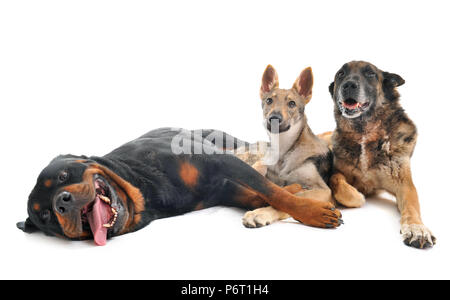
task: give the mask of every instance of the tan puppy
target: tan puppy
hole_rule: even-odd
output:
[[[237,156],[250,164],[269,180],[281,186],[300,184],[304,189],[296,194],[298,196],[326,202],[333,202],[332,195],[327,183],[331,174],[332,162],[332,154],[325,142],[316,137],[308,125],[304,110],[307,103],[312,99],[313,76],[311,68],[307,68],[301,72],[291,89],[280,89],[277,72],[270,64],[264,72],[260,92],[265,127],[270,139],[270,144],[259,143],[260,148],[258,154],[252,154],[248,151]],[[247,227],[260,227],[290,217],[285,213],[270,207],[260,208],[246,213],[243,219],[243,224]]]

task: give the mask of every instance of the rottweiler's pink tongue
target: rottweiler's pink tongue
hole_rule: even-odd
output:
[[[93,234],[95,243],[100,246],[106,245],[107,236],[107,232],[108,228],[103,227],[103,224],[109,223],[111,216],[111,209],[109,205],[104,202],[97,196],[94,203],[91,211],[87,215],[91,230]]]

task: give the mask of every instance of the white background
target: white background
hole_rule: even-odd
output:
[[[450,260],[448,158],[449,106],[449,1],[148,1],[90,1],[2,1],[0,5],[0,101],[1,159],[0,278],[74,278],[217,279],[378,279],[449,278]],[[16,229],[15,222],[26,219],[26,201],[39,173],[55,155],[62,153],[102,155],[152,129],[164,126],[177,126],[191,129],[216,127],[248,141],[265,139],[258,91],[263,70],[269,62],[278,70],[281,87],[289,88],[304,67],[312,66],[315,77],[313,98],[306,111],[310,125],[316,133],[334,129],[332,101],[328,93],[328,86],[340,66],[350,60],[368,60],[384,70],[400,74],[407,82],[400,89],[404,108],[419,128],[419,138],[412,165],[414,178],[421,200],[423,220],[439,239],[433,250],[421,251],[404,246],[399,233],[399,216],[394,202],[387,200],[370,200],[362,209],[343,209],[345,225],[336,230],[325,230],[305,227],[291,220],[264,228],[251,230],[241,226],[242,210],[220,207],[157,221],[139,232],[114,238],[104,247],[95,247],[92,242],[71,242],[39,234],[27,235]]]

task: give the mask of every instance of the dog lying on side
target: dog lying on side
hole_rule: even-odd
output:
[[[283,189],[262,176],[255,170],[231,154],[223,154],[223,149],[217,146],[206,136],[193,131],[166,128],[162,128],[150,132],[116,149],[103,157],[65,155],[56,157],[40,174],[28,200],[28,219],[17,224],[18,228],[29,233],[40,230],[47,234],[75,240],[93,239],[97,245],[105,245],[108,238],[135,231],[144,227],[154,220],[219,205],[233,206],[249,209],[254,209],[270,205],[292,216],[297,220],[308,225],[326,228],[339,226],[341,214],[332,204],[294,195],[300,188],[293,186]],[[230,140],[235,139],[227,134],[223,139]],[[186,146],[180,151],[178,144]]]
[[[333,156],[326,143],[315,136],[308,124],[304,110],[307,103],[312,99],[313,76],[311,68],[304,69],[296,80],[291,89],[280,89],[277,72],[272,66],[268,65],[263,75],[260,94],[264,119],[264,124],[270,139],[270,143],[264,147],[259,156],[252,155],[246,152],[237,156],[251,165],[269,180],[281,186],[300,184],[304,189],[295,195],[328,203],[333,203],[332,193],[327,184],[331,173]],[[268,225],[276,221],[288,218],[289,214],[269,206],[245,213],[243,224],[247,227],[253,228]]]
[[[361,207],[365,202],[365,196],[369,196],[380,190],[384,190],[396,196],[397,202],[401,215],[401,232],[405,244],[418,248],[425,248],[433,246],[436,240],[431,231],[424,226],[421,219],[417,192],[412,180],[410,165],[410,159],[413,153],[417,138],[417,131],[415,125],[408,117],[400,105],[397,88],[406,82],[398,75],[382,71],[370,63],[359,61],[354,61],[346,64],[336,73],[334,82],[330,85],[329,90],[333,98],[335,106],[335,117],[337,127],[332,136],[332,146],[334,154],[334,173],[329,182],[335,199],[344,206],[351,207]]]

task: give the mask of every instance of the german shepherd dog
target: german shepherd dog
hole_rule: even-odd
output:
[[[410,165],[410,159],[413,153],[417,138],[416,126],[408,117],[400,105],[397,88],[406,82],[399,75],[382,71],[372,64],[362,61],[353,61],[345,64],[336,74],[334,81],[330,85],[329,90],[333,98],[335,106],[334,112],[337,127],[332,136],[332,147],[334,154],[334,173],[329,181],[334,197],[338,202],[347,207],[361,207],[365,202],[365,196],[371,196],[381,189],[396,196],[398,208],[401,214],[401,233],[406,245],[418,248],[425,248],[432,247],[436,240],[430,230],[425,227],[421,220],[418,196],[412,180]]]
[[[326,143],[315,136],[308,125],[304,110],[307,103],[312,99],[313,75],[310,67],[303,70],[291,89],[280,89],[277,72],[272,66],[268,65],[263,74],[260,94],[264,119],[264,124],[270,139],[269,145],[263,152],[264,156],[255,157],[246,153],[238,156],[251,165],[269,180],[281,186],[300,184],[303,189],[295,195],[304,198],[308,198],[325,202],[333,203],[332,194],[327,184],[331,173],[333,156]],[[270,206],[247,212],[243,219],[243,224],[247,227],[253,228],[268,225],[276,221],[288,218],[289,214],[280,211]],[[340,225],[343,220],[339,220]]]

